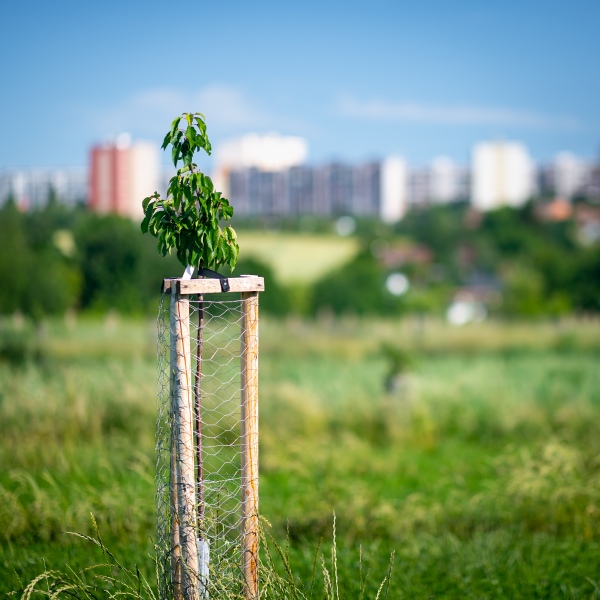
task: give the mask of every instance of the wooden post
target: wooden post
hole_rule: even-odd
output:
[[[202,371],[202,350],[204,319],[203,297],[200,293],[198,296],[198,318],[196,348],[196,368],[194,380],[195,417],[196,421],[195,431],[196,439],[196,469],[197,503],[198,525],[198,534],[199,540],[203,540],[205,535],[204,520],[205,511],[204,502],[204,476],[203,465],[202,408],[201,385]]]
[[[179,530],[178,512],[177,481],[177,460],[176,443],[173,431],[172,436],[170,466],[170,514],[171,518],[170,529],[170,543],[171,581],[173,596],[173,600],[182,600],[182,593],[181,588],[182,584],[181,567],[181,550]],[[172,423],[174,418],[173,406],[171,406],[171,411]],[[171,386],[171,400],[174,396],[172,387]],[[173,367],[170,374],[174,373]],[[171,374],[171,381],[173,379]]]
[[[180,591],[183,600],[198,600],[198,555],[196,531],[196,523],[194,461],[194,420],[192,399],[189,309],[189,299],[171,289],[170,315],[172,399],[173,413],[174,441],[172,450],[176,452],[175,469],[175,479],[171,481],[172,489],[172,505],[174,500],[177,507],[175,529],[179,538],[179,546],[172,546],[172,563],[175,567],[172,571],[175,575],[173,586],[174,597],[180,581]],[[181,558],[177,555],[179,547]],[[180,578],[178,579],[178,563]]]
[[[241,372],[241,410],[242,432],[242,526],[243,571],[245,580],[246,599],[251,600],[258,600],[258,545],[259,539],[258,524],[258,292],[242,292],[242,349]]]
[[[198,317],[196,347],[196,367],[194,381],[195,425],[196,457],[197,520],[198,568],[198,578],[200,595],[203,600],[208,598],[209,576],[209,541],[206,536],[205,523],[204,478],[203,431],[202,399],[201,390],[202,368],[202,354],[204,319],[204,308],[203,295],[198,293]]]
[[[178,512],[179,505],[178,498],[177,440],[174,425],[176,419],[177,375],[177,306],[174,306],[174,296],[171,296],[170,311],[170,419],[171,426],[170,461],[170,547],[171,581],[173,600],[182,600],[182,578],[181,551]]]

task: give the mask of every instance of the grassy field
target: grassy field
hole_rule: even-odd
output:
[[[307,234],[286,232],[266,231],[262,232],[243,230],[239,232],[239,245],[244,248],[244,256],[254,258],[271,266],[278,280],[284,284],[298,284],[311,283],[350,260],[358,249],[358,242],[355,238],[343,237],[333,234]]]
[[[331,558],[333,515],[335,510],[340,597],[359,598],[361,582],[359,558],[361,551],[367,598],[374,598],[395,551],[389,598],[600,598],[600,323],[594,322],[519,324],[490,323],[459,329],[428,321],[372,321],[348,319],[340,321],[262,321],[261,336],[261,513],[272,523],[271,534],[281,542],[289,534],[291,564],[299,580],[309,583],[318,544],[328,566]],[[90,513],[95,515],[105,543],[127,567],[136,565],[152,582],[154,521],[153,494],[156,360],[153,323],[112,319],[104,321],[54,322],[46,325],[41,337],[42,352],[4,343],[0,370],[0,593],[17,589],[46,568],[80,568],[103,561],[94,545],[63,532],[92,533]],[[380,348],[385,340],[411,352],[412,366],[399,393],[385,394],[386,359]],[[317,568],[316,586],[322,590],[323,574]],[[7,339],[6,323],[0,335]]]

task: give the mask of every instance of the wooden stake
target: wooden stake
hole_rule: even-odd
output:
[[[198,294],[198,322],[196,346],[197,359],[194,383],[194,387],[196,430],[196,474],[197,496],[198,524],[198,538],[203,541],[205,535],[204,526],[205,507],[204,504],[204,485],[202,437],[202,403],[201,390],[202,366],[202,342],[204,323],[204,315],[203,296]]]
[[[198,600],[198,555],[196,531],[196,523],[194,461],[194,431],[191,376],[191,360],[189,326],[189,299],[172,292],[170,306],[172,384],[174,415],[174,433],[176,457],[176,480],[172,483],[175,487],[174,497],[177,503],[177,512],[179,540],[181,551],[182,584],[181,591],[183,600]],[[177,564],[177,557],[173,547],[173,563]],[[177,580],[174,580],[174,597]]]
[[[176,391],[178,386],[176,382],[177,366],[177,337],[176,333],[177,325],[176,317],[177,313],[176,309],[173,305],[173,296],[170,305],[170,416],[171,430],[170,457],[170,513],[171,517],[170,530],[170,545],[171,581],[173,596],[173,600],[182,600],[182,580],[181,551],[178,512],[178,493],[177,445],[174,425],[176,412]]]
[[[199,588],[201,599],[208,599],[209,575],[209,542],[206,536],[205,525],[204,478],[203,437],[202,392],[201,388],[202,370],[202,354],[204,319],[204,308],[203,295],[198,294],[198,318],[196,348],[196,367],[194,381],[195,421],[196,461],[197,516],[198,568]]]
[[[171,447],[170,480],[170,503],[171,525],[170,533],[171,565],[171,579],[173,595],[173,600],[182,600],[182,594],[181,587],[182,583],[181,568],[181,552],[179,528],[178,515],[178,507],[177,490],[178,486],[177,477],[177,462],[176,443],[173,435]],[[171,398],[174,398],[172,393]],[[174,372],[172,368],[171,373]]]
[[[258,600],[258,467],[258,292],[242,292],[242,334],[241,397],[242,441],[242,509],[243,569],[247,600]]]

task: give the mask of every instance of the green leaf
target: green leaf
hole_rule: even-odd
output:
[[[170,137],[173,138],[177,132],[179,123],[181,119],[181,116],[177,116],[172,122],[171,126]]]
[[[177,166],[177,163],[179,159],[180,152],[180,148],[179,146],[174,144],[172,150],[172,159],[174,166]]]
[[[195,116],[195,119],[197,126],[203,137],[207,136],[206,135],[206,125],[204,116],[199,113],[196,114],[200,116]]]
[[[191,173],[189,177],[188,183],[190,187],[193,190],[194,194],[197,190],[197,182],[198,174],[196,173]]]
[[[225,204],[222,204],[221,208],[223,216],[223,217],[226,221],[233,216],[234,211],[233,207],[229,205],[229,203]]]
[[[149,226],[151,217],[152,217],[152,213],[150,211],[144,218],[142,221],[141,226],[141,230],[143,233],[147,233],[148,231]]]
[[[203,177],[203,185],[207,191],[207,195],[209,195],[213,193],[214,189],[214,185],[210,177],[209,177],[205,175]]]
[[[200,258],[200,254],[197,249],[190,251],[190,264],[196,266],[199,264]]]
[[[189,143],[189,147],[194,147],[196,144],[196,131],[190,124],[187,128],[185,134],[186,137]]]
[[[168,188],[167,192],[167,196],[172,195],[173,195],[178,186],[178,176],[175,176],[170,179]]]
[[[178,185],[175,189],[174,192],[173,196],[172,203],[171,203],[174,209],[174,210],[178,211],[180,210],[181,202],[183,196],[183,192],[182,187]]]
[[[148,210],[148,206],[155,203],[156,200],[160,198],[160,196],[157,192],[153,192],[155,193],[150,196],[145,198],[142,203],[142,206],[144,213]]]
[[[193,196],[192,191],[188,185],[184,185],[181,189],[188,203],[192,204],[193,202]]]
[[[230,226],[229,226],[225,228],[225,235],[228,242],[235,242],[237,239],[237,235],[234,229]]]

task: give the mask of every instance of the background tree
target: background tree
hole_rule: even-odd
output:
[[[0,254],[0,278],[5,284],[0,291],[0,314],[9,314],[19,311],[37,321],[49,314],[63,314],[67,309],[76,305],[80,286],[80,277],[72,258],[64,255],[54,242],[55,226],[52,219],[52,206],[29,213],[21,213],[12,201],[8,201],[0,210],[0,238],[3,248]],[[35,294],[31,290],[31,281],[35,281]]]

